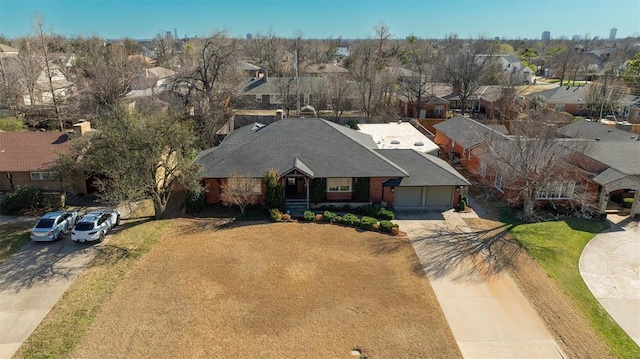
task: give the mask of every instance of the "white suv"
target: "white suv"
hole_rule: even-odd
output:
[[[99,210],[86,213],[71,232],[71,240],[76,242],[99,241],[99,242],[103,241],[108,231],[119,224],[120,220],[120,213],[116,210]]]

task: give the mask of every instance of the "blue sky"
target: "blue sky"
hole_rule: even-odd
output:
[[[178,36],[204,36],[216,30],[226,29],[230,35],[243,37],[248,33],[266,33],[272,30],[278,36],[291,37],[300,32],[304,38],[363,38],[373,35],[373,27],[382,21],[388,26],[394,38],[403,38],[411,34],[424,38],[442,38],[449,33],[456,33],[462,37],[540,38],[542,31],[549,30],[553,38],[576,35],[607,38],[611,27],[617,27],[617,37],[640,36],[640,0],[541,0],[535,1],[497,0],[309,0],[120,0],[0,0],[0,34],[9,37],[23,36],[31,32],[31,19],[35,11],[41,14],[50,30],[66,36],[93,35],[109,38],[131,37],[136,39],[151,38],[157,34],[177,28]]]

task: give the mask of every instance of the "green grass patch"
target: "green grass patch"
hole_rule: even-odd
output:
[[[29,229],[34,225],[30,222],[21,222],[19,223],[6,223],[0,224],[0,263],[5,261],[13,254],[22,248],[30,239]]]
[[[119,233],[114,234],[108,241],[104,242],[96,256],[51,310],[40,324],[19,350],[15,357],[20,358],[55,358],[68,357],[82,339],[102,307],[111,297],[116,287],[124,278],[126,274],[144,254],[148,252],[159,239],[171,220],[158,221],[138,220],[123,223]]]
[[[608,222],[600,220],[589,220],[570,218],[560,221],[552,221],[536,223],[525,223],[517,221],[512,215],[503,210],[500,220],[513,225],[510,232],[514,239],[545,269],[549,276],[556,280],[568,296],[574,300],[584,315],[602,336],[610,347],[619,357],[632,358],[640,358],[640,348],[635,343],[606,312],[592,294],[584,282],[579,272],[579,260],[582,252],[587,243],[597,234],[609,228]]]

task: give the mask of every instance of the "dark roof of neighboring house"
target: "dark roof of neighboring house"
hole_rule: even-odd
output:
[[[439,132],[441,132],[449,138],[462,146],[463,148],[468,149],[476,146],[496,136],[503,137],[502,133],[498,132],[491,128],[465,116],[459,115],[437,124],[433,127]]]
[[[349,71],[347,69],[332,63],[325,63],[321,64],[310,64],[305,66],[301,68],[301,73],[312,74],[317,74],[340,73],[348,73]]]
[[[640,140],[630,142],[596,141],[589,145],[587,156],[626,175],[640,175]]]
[[[400,187],[411,186],[448,186],[452,185],[461,186],[470,184],[464,177],[445,161],[437,157],[430,155],[421,153],[412,149],[380,149],[376,151],[408,172],[409,176],[402,179],[400,183]]]
[[[291,91],[295,92],[295,87],[296,81],[294,77],[262,77],[251,80],[245,89],[244,94],[280,94],[287,86],[291,86]],[[307,76],[303,77],[299,77],[300,87],[300,93],[316,93],[327,86],[328,79],[324,77],[314,77]]]
[[[544,97],[547,101],[547,103],[554,104],[578,104],[582,103],[586,105],[586,98],[587,90],[592,85],[588,84],[584,86],[575,87],[561,86],[557,88],[546,90],[539,92],[530,94],[529,97]]]
[[[315,177],[404,177],[408,175],[404,170],[375,151],[378,147],[369,135],[319,118],[287,118],[265,126],[246,126],[228,135],[219,146],[202,151],[195,160],[203,166],[203,177],[214,178],[227,178],[237,174],[250,177],[262,177],[269,169],[274,169],[280,174],[285,174],[297,165],[299,170]]]
[[[615,128],[613,128],[603,124],[586,120],[580,120],[557,129],[557,132],[567,137],[589,139],[593,140],[598,139],[602,141],[634,141],[638,136],[630,132]]]
[[[57,155],[66,151],[69,145],[69,139],[67,134],[63,132],[2,132],[0,135],[0,171],[5,172],[11,171],[15,172],[38,171],[50,169],[55,163]]]

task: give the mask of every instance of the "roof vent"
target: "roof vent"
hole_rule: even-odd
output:
[[[393,144],[398,145],[400,144],[400,141],[396,140],[393,140],[389,143]]]
[[[424,146],[424,143],[422,142],[416,142],[415,141],[414,146]]]
[[[609,127],[608,132],[612,132],[612,129],[610,128]]]
[[[598,137],[595,138],[596,141],[600,141],[600,138]]]

